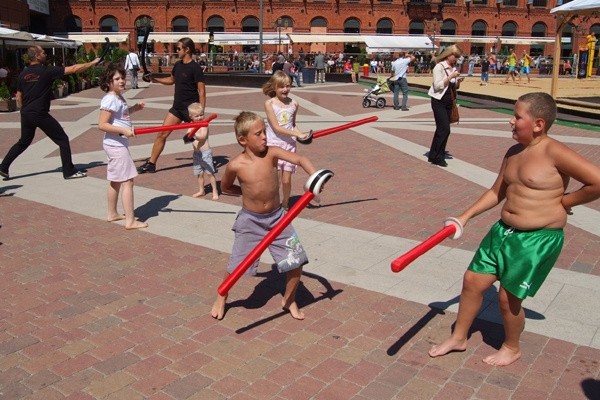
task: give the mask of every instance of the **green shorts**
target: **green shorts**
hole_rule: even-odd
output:
[[[560,254],[564,240],[564,234],[563,229],[542,229],[530,231],[521,231],[511,227],[500,220],[494,224],[482,241],[468,268],[471,272],[486,274],[493,274],[497,276],[500,283],[505,289],[518,298],[524,299],[528,296],[534,296],[546,278]]]

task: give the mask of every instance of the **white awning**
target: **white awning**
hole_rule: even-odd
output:
[[[430,38],[424,35],[415,36],[413,35],[390,35],[388,36],[363,36],[363,39],[367,46],[368,53],[385,52],[391,52],[400,50],[425,49],[433,49],[435,47]]]
[[[92,32],[88,33],[84,32],[68,32],[66,35],[66,39],[78,41],[82,43],[105,43],[105,38],[108,38],[110,43],[121,43],[126,42],[129,36],[129,32]]]
[[[30,33],[22,31],[15,30],[7,28],[0,27],[0,39],[11,39],[19,41],[25,41],[34,40],[33,36]]]
[[[64,38],[52,36],[37,34],[34,33],[33,35],[36,44],[44,48],[76,48],[83,43],[73,40],[69,40]]]
[[[600,14],[600,2],[597,0],[573,0],[573,1],[551,9],[550,13],[566,14],[577,15],[585,15]]]
[[[496,43],[499,39],[502,44],[536,45],[540,45],[550,44],[555,42],[555,38],[551,37],[535,37],[499,36],[474,36],[452,35],[440,35],[435,37],[436,42],[455,43],[465,42],[474,43]]]
[[[176,43],[182,38],[187,37],[193,40],[194,44],[201,43],[208,43],[210,35],[208,32],[151,32],[148,39],[150,41],[155,40],[153,41],[164,43]],[[142,41],[142,38],[138,36],[138,41]]]
[[[213,43],[216,45],[258,45],[260,41],[259,34],[258,32],[223,33],[215,32]],[[289,44],[290,40],[284,32],[278,33],[263,33],[263,44]]]
[[[364,37],[358,34],[332,34],[322,33],[314,34],[288,33],[287,35],[292,43],[353,43],[357,42],[360,43],[364,43]]]

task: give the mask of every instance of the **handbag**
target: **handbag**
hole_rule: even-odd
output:
[[[455,89],[452,86],[447,89],[451,91],[452,107],[449,119],[450,123],[458,123],[460,118],[458,107],[456,101],[456,93]],[[446,70],[444,68],[444,72],[445,72],[447,76],[449,76]]]
[[[452,107],[449,120],[450,120],[450,123],[458,123],[460,118],[458,107],[457,105],[455,96],[453,91]]]
[[[130,62],[131,62],[132,66],[132,70],[137,73],[140,69],[140,66],[136,64],[133,64],[132,60],[131,59],[130,57],[129,59],[129,54],[127,57]]]

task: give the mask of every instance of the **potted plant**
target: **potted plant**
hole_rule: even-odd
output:
[[[55,100],[56,99],[63,97],[63,92],[64,82],[60,79],[55,79],[52,84],[52,89]]]
[[[10,91],[5,83],[1,83],[0,86],[0,111],[6,111],[11,112],[17,110],[16,100],[11,96]]]

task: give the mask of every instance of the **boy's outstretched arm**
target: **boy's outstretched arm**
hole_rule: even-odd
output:
[[[269,152],[273,152],[273,156],[279,159],[298,165],[303,168],[308,175],[312,175],[317,170],[312,163],[307,157],[291,152],[287,151],[275,146],[269,147]]]
[[[555,142],[549,150],[551,156],[555,161],[555,165],[559,172],[584,184],[580,189],[564,195],[562,199],[563,207],[569,211],[572,207],[590,202],[600,198],[600,168],[583,157],[567,146],[559,142]]]
[[[507,161],[507,156],[505,156],[496,180],[490,189],[486,190],[476,202],[474,203],[457,218],[463,226],[472,218],[498,205],[506,196],[506,184],[504,180],[504,173]]]
[[[231,161],[227,166],[221,181],[221,190],[223,194],[235,196],[242,196],[242,191],[240,186],[235,184],[236,176],[237,178],[237,173],[234,165],[232,165],[235,161]]]

